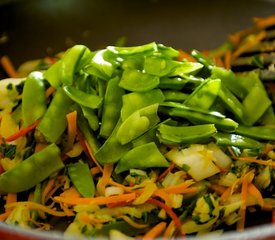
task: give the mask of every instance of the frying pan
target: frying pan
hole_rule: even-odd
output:
[[[212,49],[218,46],[226,40],[229,33],[251,26],[251,17],[263,17],[275,14],[275,0],[211,0],[207,1],[199,0],[186,1],[178,0],[60,0],[0,0],[0,55],[8,55],[16,67],[25,61],[55,54],[75,44],[84,44],[93,50],[115,44],[118,39],[124,38],[128,46],[144,44],[153,41],[177,48],[182,48],[188,51],[192,49]],[[270,213],[259,213],[248,217],[248,229],[242,233],[229,232],[223,235],[221,239],[275,239],[275,227],[270,224]],[[24,230],[0,223],[0,239],[16,239],[20,240],[31,239],[64,239],[61,233],[57,231],[46,233]],[[6,77],[4,71],[0,68],[0,78]],[[220,239],[212,236],[208,239]]]

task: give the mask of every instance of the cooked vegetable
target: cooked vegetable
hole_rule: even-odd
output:
[[[76,45],[57,58],[42,71],[37,69],[21,80],[9,86],[10,80],[1,86],[7,87],[0,94],[7,100],[6,104],[1,100],[1,156],[0,191],[5,200],[0,220],[30,228],[50,228],[44,223],[56,218],[72,219],[64,235],[96,237],[127,238],[151,238],[164,237],[171,238],[214,231],[226,225],[235,225],[238,230],[244,230],[246,211],[253,207],[272,211],[274,207],[274,173],[275,163],[274,102],[257,72],[241,75],[223,67],[242,56],[243,52],[256,46],[264,37],[262,24],[259,25],[260,31],[247,43],[228,53],[230,45],[225,44],[221,50],[212,52],[207,56],[196,49],[189,54],[154,42],[139,46],[127,47],[110,46],[93,52],[83,45]],[[214,54],[224,52],[219,62]],[[259,67],[264,67],[259,58],[254,60]],[[14,86],[23,86],[23,91],[15,90]],[[22,92],[22,101],[17,100]],[[38,100],[32,104],[37,95]]]

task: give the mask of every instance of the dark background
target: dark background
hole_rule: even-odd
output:
[[[121,37],[126,37],[128,45],[134,45],[143,44],[154,41],[178,48],[189,50],[194,48],[199,49],[214,48],[226,40],[227,34],[251,25],[251,17],[256,16],[262,17],[275,14],[275,0],[186,0],[0,0],[0,55],[8,54],[16,65],[33,58],[39,58],[56,53],[67,48],[76,43],[84,44],[93,49],[101,48],[107,45],[113,45]]]

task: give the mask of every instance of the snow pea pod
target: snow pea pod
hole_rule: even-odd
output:
[[[81,160],[76,163],[72,163],[68,165],[68,173],[71,180],[73,184],[79,192],[83,197],[93,197],[95,193],[95,185],[89,168],[88,164],[83,163]]]
[[[33,187],[48,177],[55,172],[63,168],[64,166],[60,156],[60,149],[53,143],[44,149],[39,152],[32,155],[28,158],[23,161],[15,167],[7,171],[0,175],[0,192],[20,192],[25,191]]]
[[[238,123],[229,118],[227,118],[224,116],[216,112],[212,112],[204,110],[188,107],[181,104],[171,104],[175,106],[170,109],[166,110],[170,116],[179,117],[185,118],[192,122],[197,123],[203,124],[208,123],[214,123],[217,128],[224,131],[228,132],[232,132],[235,131],[238,126]],[[161,105],[167,106],[167,103]]]
[[[271,126],[251,126],[239,125],[237,129],[236,128],[236,133],[242,135],[256,139],[261,140],[266,140],[275,141],[275,127]]]
[[[67,96],[62,88],[58,88],[47,110],[37,127],[37,128],[45,137],[49,142],[56,142],[60,137],[65,130],[67,126],[67,122],[66,115],[70,110],[70,108],[73,104],[72,100],[68,97]]]
[[[167,167],[170,165],[169,164],[164,156],[163,156],[154,142],[150,143],[135,147],[125,154],[118,163],[114,171],[118,174],[127,170],[136,168],[141,169],[156,167]]]
[[[124,47],[108,46],[107,49],[114,53],[119,55],[120,56],[126,56],[143,53],[150,52],[158,51],[157,50],[158,48],[156,43],[154,42],[143,45],[130,47]]]
[[[100,107],[102,103],[102,97],[93,94],[89,94],[82,91],[71,86],[64,86],[63,89],[64,91],[67,95],[70,98],[75,102],[82,106],[84,106],[90,108],[95,109]]]
[[[182,102],[186,100],[189,95],[189,94],[181,92],[182,91],[170,90],[165,90],[164,89],[163,94],[165,98],[165,101],[169,101]]]
[[[122,121],[125,121],[131,114],[140,109],[153,104],[157,103],[161,103],[164,101],[164,97],[162,91],[159,89],[155,89],[145,92],[135,92],[127,94],[125,94],[122,98],[123,104],[121,110],[121,117]]]
[[[99,121],[98,117],[94,111],[95,110],[87,107],[81,106],[82,111],[84,116],[87,120],[89,124],[89,125],[93,131],[96,131],[99,127]]]
[[[62,83],[68,85],[72,85],[74,81],[74,77],[76,72],[91,58],[92,54],[88,48],[86,46],[82,45],[75,45],[67,51],[66,52],[62,58],[56,63],[49,68],[44,74],[44,76],[52,86],[57,87],[61,85]]]
[[[143,92],[151,90],[158,86],[159,82],[159,77],[154,75],[148,74],[144,72],[138,70],[132,69],[127,69],[123,72],[119,85],[120,87],[126,90],[132,91]]]
[[[47,107],[46,105],[45,88],[43,81],[43,76],[41,72],[32,72],[27,78],[24,85],[23,89],[22,98],[22,112],[23,122],[24,126],[29,126],[33,124],[36,120],[43,116],[43,115],[46,111]]]
[[[123,145],[127,143],[140,136],[147,131],[152,127],[157,124],[160,120],[157,114],[158,106],[158,104],[153,104],[139,110],[138,110],[129,116],[121,125],[118,130],[116,134],[116,136],[119,142]]]
[[[160,124],[159,128],[158,129],[158,136],[160,140],[160,142],[167,144],[175,144],[190,143],[194,143],[203,142],[208,139],[216,133],[217,131],[214,124],[209,124],[190,126],[172,126],[165,124]]]
[[[102,118],[100,132],[100,136],[106,138],[110,136],[118,121],[120,117],[120,112],[122,105],[122,96],[124,95],[125,91],[121,88],[118,86],[119,82],[119,78],[117,77],[110,80],[109,81],[106,90],[105,94],[104,99],[102,114]]]
[[[207,79],[199,85],[188,97],[184,102],[185,105],[190,106],[199,107],[203,109],[208,109],[212,106],[215,101],[217,96],[218,96],[221,86],[221,80],[219,79]]]
[[[243,148],[252,149],[259,149],[263,147],[263,144],[251,138],[235,134],[222,133],[218,132],[220,133],[216,133],[213,137],[216,141],[217,145],[224,146],[234,146],[243,149]]]

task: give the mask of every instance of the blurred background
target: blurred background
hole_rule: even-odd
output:
[[[205,49],[214,48],[226,40],[227,34],[251,25],[251,17],[264,17],[275,13],[275,0],[187,0],[110,0],[0,0],[0,55],[9,55],[16,66],[27,60],[52,55],[75,44],[84,44],[93,49],[97,49],[109,45],[117,44],[134,45],[144,44],[153,41],[178,48],[182,48],[186,50],[195,49]]]

